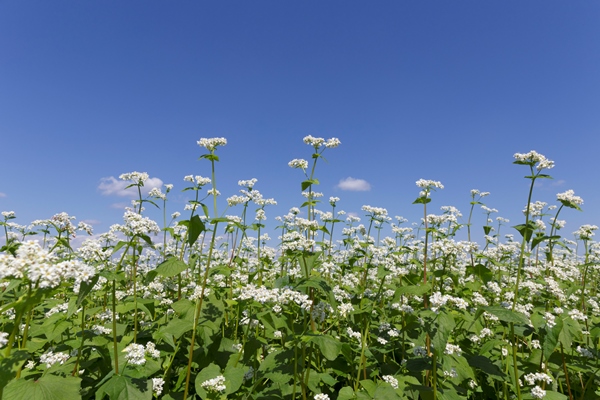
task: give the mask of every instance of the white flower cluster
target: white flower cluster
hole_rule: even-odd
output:
[[[575,196],[573,190],[568,190],[565,192],[556,194],[558,200],[562,202],[571,203],[577,205],[581,205],[583,204],[583,200],[580,196]]]
[[[129,181],[136,185],[140,185],[143,186],[144,182],[150,178],[148,174],[149,173],[133,171],[135,172],[125,173],[120,175],[119,178],[122,180]]]
[[[4,220],[12,219],[16,218],[15,213],[14,211],[4,211],[0,214],[6,219]]]
[[[0,348],[3,348],[8,342],[8,333],[4,332],[0,332]]]
[[[444,353],[445,354],[451,355],[456,354],[460,356],[462,354],[462,350],[460,347],[460,346],[447,343],[445,348]]]
[[[217,146],[224,146],[228,143],[227,142],[226,138],[221,137],[218,137],[214,138],[202,138],[196,143],[201,147],[203,147],[210,151],[214,151]]]
[[[287,165],[293,168],[299,168],[305,170],[308,168],[308,161],[307,161],[303,159],[292,159]]]
[[[534,399],[543,399],[546,395],[546,391],[544,390],[539,386],[536,386],[532,389],[531,394]]]
[[[124,233],[132,235],[147,235],[151,233],[159,233],[161,229],[156,222],[147,217],[143,217],[143,216],[137,213],[130,211],[126,211],[124,215],[125,224],[124,229]]]
[[[533,166],[537,165],[536,167],[538,171],[545,169],[550,169],[554,167],[554,161],[549,160],[543,155],[533,150],[527,153],[515,153],[514,155],[515,161]]]
[[[595,234],[593,231],[598,230],[598,226],[586,224],[581,226],[578,230],[574,232],[574,235],[582,240],[588,240],[592,238]]]
[[[394,377],[390,375],[386,375],[382,376],[382,378],[385,382],[389,383],[394,389],[398,389],[398,380]]]
[[[416,183],[417,187],[421,188],[422,189],[429,190],[438,188],[439,189],[444,189],[444,187],[441,183],[440,181],[428,180],[423,179],[419,179]]]
[[[49,368],[53,365],[58,363],[62,365],[65,362],[70,358],[69,354],[59,352],[55,353],[54,354],[51,350],[46,353],[41,355],[40,357],[40,361],[41,363],[45,363],[47,368]]]
[[[164,379],[160,378],[152,378],[153,391],[156,396],[159,397],[163,390],[163,386],[165,382]]]
[[[195,176],[191,175],[188,175],[184,177],[184,181],[186,181],[194,184],[200,187],[208,184],[211,183],[211,179],[206,177],[199,176],[199,175]]]
[[[294,303],[307,310],[311,308],[312,302],[308,295],[291,289],[292,288],[277,288],[269,289],[263,286],[257,287],[253,284],[248,284],[246,287],[236,289],[237,295],[236,300],[245,300],[252,299],[262,304],[269,303],[275,303],[281,305],[286,305],[290,303]]]
[[[543,381],[547,384],[551,384],[553,380],[552,377],[544,373],[529,373],[524,376],[525,382],[529,385],[533,385],[537,382],[539,381]]]
[[[327,394],[319,393],[314,396],[314,400],[330,400],[330,398]]]
[[[303,138],[304,143],[314,147],[316,150],[323,145],[328,148],[333,148],[337,147],[341,144],[340,140],[334,137],[327,140],[323,138],[319,138],[309,135]]]
[[[156,359],[160,357],[160,353],[155,347],[154,343],[148,342],[145,347],[140,344],[131,343],[121,351],[126,352],[125,360],[134,365],[144,365],[146,361],[145,355],[147,354]]]
[[[202,387],[208,391],[213,392],[221,392],[226,390],[225,381],[225,377],[221,375],[215,378],[211,379],[210,379],[201,383],[201,387]]]
[[[40,247],[37,241],[27,241],[22,243],[17,252],[16,258],[6,254],[0,254],[0,279],[10,276],[17,278],[22,278],[26,276],[30,280],[37,283],[40,288],[52,288],[60,285],[63,280],[74,279],[77,286],[81,282],[88,282],[96,273],[95,268],[76,260],[65,261],[56,263],[57,259],[55,255]]]

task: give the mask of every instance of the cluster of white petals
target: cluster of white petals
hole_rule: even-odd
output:
[[[221,146],[225,146],[227,143],[227,139],[222,137],[218,137],[214,138],[202,138],[196,143],[201,147],[203,147],[210,151],[212,151],[216,149],[216,147]]]

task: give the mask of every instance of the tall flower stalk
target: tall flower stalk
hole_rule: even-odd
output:
[[[215,241],[219,219],[218,220],[217,201],[218,191],[216,185],[215,163],[220,159],[215,153],[217,147],[226,145],[228,141],[224,138],[202,138],[197,142],[200,147],[204,147],[209,153],[201,156],[200,159],[208,159],[211,163],[211,181],[212,187],[209,192],[213,197],[213,230],[203,279],[201,283],[201,290],[199,295],[196,299],[196,303],[192,331],[190,343],[184,393],[183,399],[187,399],[189,389],[194,350],[197,331],[198,322],[201,314],[204,297],[212,259],[215,246]],[[188,233],[192,223],[190,219],[190,225],[188,228]]]

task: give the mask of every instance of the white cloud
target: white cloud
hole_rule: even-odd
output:
[[[101,224],[101,221],[92,219],[87,219],[80,221],[90,225],[97,225]]]
[[[556,180],[558,181],[553,181],[551,185],[556,187],[557,186],[562,186],[567,182],[564,180]]]
[[[98,187],[102,194],[107,196],[114,195],[125,197],[138,197],[138,192],[136,187],[125,188],[132,182],[117,179],[112,176],[108,177],[102,178]],[[145,195],[153,188],[161,188],[163,185],[163,181],[158,178],[149,178],[144,184],[142,188],[142,194]]]
[[[4,193],[0,192],[0,198],[3,198],[8,196]]]
[[[125,209],[127,207],[131,207],[131,204],[129,203],[113,203],[112,205],[111,203],[111,208],[120,209]]]
[[[338,183],[337,187],[342,190],[351,191],[368,191],[371,189],[371,185],[365,180],[361,179],[357,179],[350,177],[343,179]]]

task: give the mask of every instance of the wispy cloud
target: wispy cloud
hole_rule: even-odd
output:
[[[556,180],[558,181],[553,181],[551,184],[551,186],[556,186],[554,187],[561,186],[565,186],[563,185],[567,182],[564,180]]]
[[[108,177],[102,178],[98,187],[101,192],[101,194],[107,196],[114,195],[124,197],[135,197],[139,194],[136,187],[125,188],[132,182],[120,180],[112,176]],[[142,188],[142,194],[146,195],[151,189],[162,187],[163,181],[158,178],[149,178],[144,184]]]
[[[81,221],[87,224],[92,225],[92,226],[101,224],[101,221],[92,219],[86,219]]]
[[[130,203],[126,203],[120,202],[122,203],[115,203],[111,204],[111,208],[120,209],[125,209],[127,207],[131,207],[131,205]]]
[[[371,189],[371,185],[365,180],[361,179],[357,179],[349,177],[339,181],[337,187],[342,190],[351,191],[368,191]]]
[[[4,193],[0,192],[0,198],[3,198],[8,196]]]

